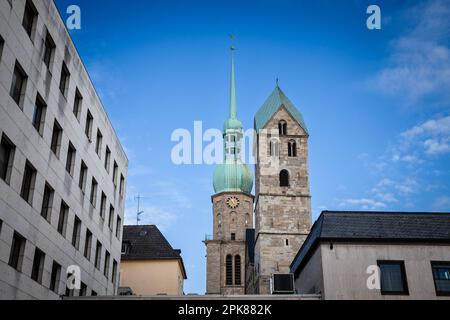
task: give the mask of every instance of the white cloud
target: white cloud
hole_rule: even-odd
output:
[[[408,34],[393,41],[388,66],[380,71],[370,84],[383,93],[390,95],[395,95],[406,98],[407,104],[413,104],[423,98],[433,94],[442,95],[446,104],[450,101],[450,50],[445,40],[449,37],[450,23],[450,2],[443,0],[432,0],[419,5],[409,12],[407,16],[408,22],[412,22],[416,25]]]
[[[388,206],[386,204],[380,201],[373,200],[373,199],[362,198],[360,199],[346,199],[342,201],[339,205],[341,207],[345,207],[354,209],[354,208],[362,210],[377,210],[384,209]]]

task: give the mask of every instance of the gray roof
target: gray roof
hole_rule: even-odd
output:
[[[450,213],[432,213],[384,212],[348,212],[324,211],[314,225],[308,237],[291,265],[291,270],[296,271],[305,261],[312,252],[315,246],[321,241],[376,242],[423,242],[450,243]]]
[[[276,112],[283,106],[305,131],[308,135],[308,131],[302,115],[280,88],[281,87],[277,86],[270,96],[259,110],[255,116],[255,128],[257,132],[264,128],[271,119]]]

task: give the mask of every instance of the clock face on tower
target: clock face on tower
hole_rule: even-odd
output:
[[[236,197],[232,196],[234,197],[229,197],[226,201],[227,206],[232,209],[234,209],[238,208],[240,204],[240,200]]]

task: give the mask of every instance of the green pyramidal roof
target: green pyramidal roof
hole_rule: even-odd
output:
[[[281,89],[277,86],[273,92],[256,114],[255,119],[255,130],[259,131],[264,128],[273,116],[280,108],[283,105],[287,110],[305,131],[308,135],[308,131],[306,126],[302,115]]]

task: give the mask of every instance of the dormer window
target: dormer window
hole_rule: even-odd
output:
[[[287,135],[287,122],[283,120],[282,119],[279,123],[279,134],[280,136],[284,136]]]

